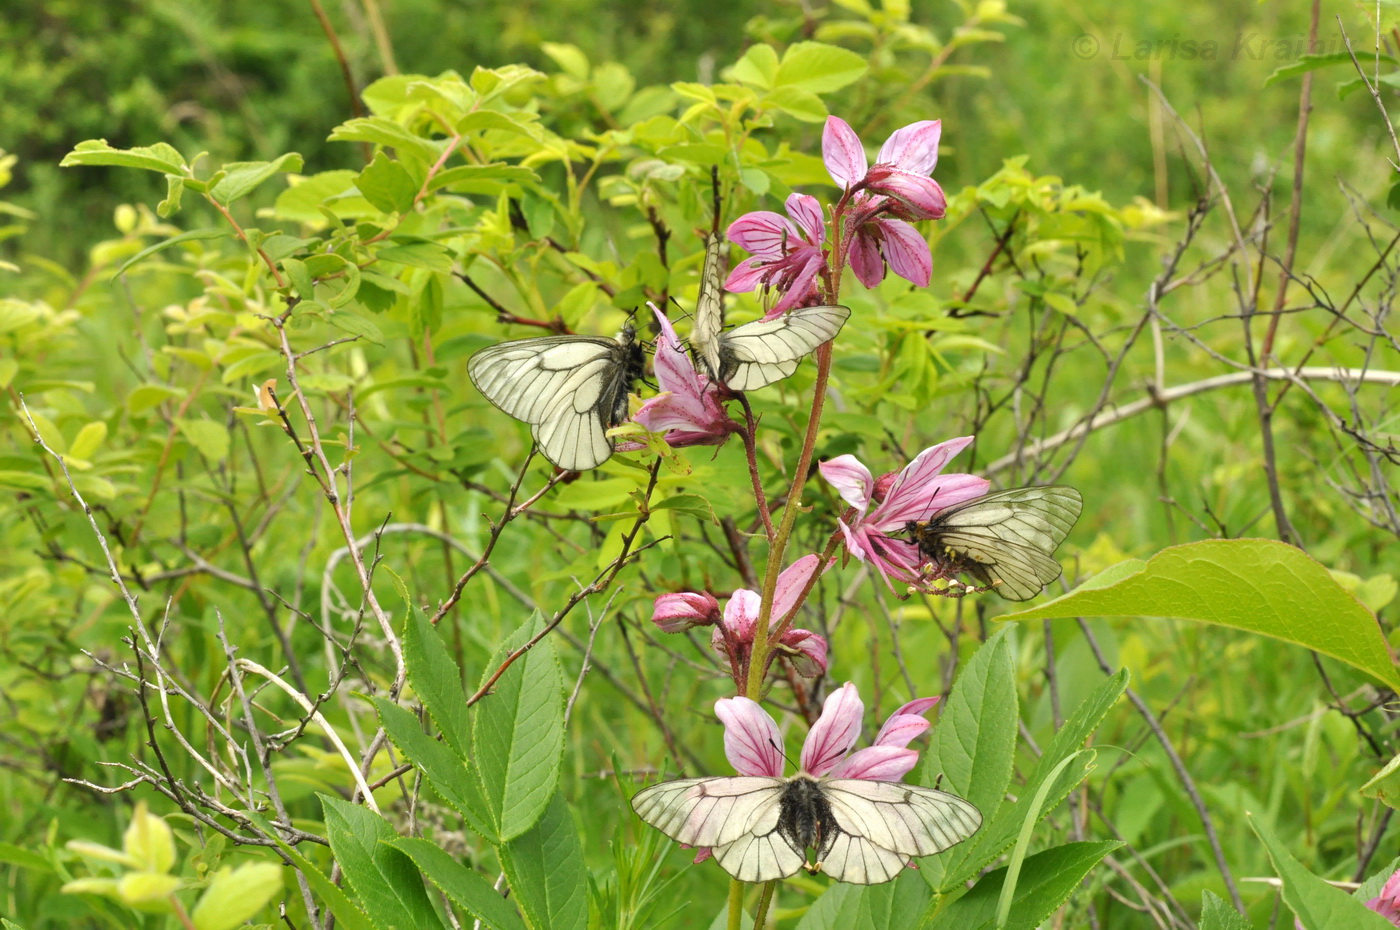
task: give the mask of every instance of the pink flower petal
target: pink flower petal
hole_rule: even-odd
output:
[[[766,318],[801,305],[814,289],[814,283],[818,273],[824,265],[824,257],[821,251],[815,248],[809,248],[791,254],[788,259],[788,267],[783,276],[785,280],[778,286],[785,291],[784,295],[774,306]]]
[[[867,179],[871,191],[891,197],[899,203],[900,208],[898,212],[912,219],[941,219],[946,213],[946,198],[938,183],[926,176],[877,165],[868,172]]]
[[[849,257],[850,266],[859,281],[867,288],[874,288],[884,280],[886,270],[885,261],[881,253],[879,243],[870,235],[862,230],[852,242]]]
[[[869,557],[868,549],[864,542],[864,531],[857,529],[853,529],[842,520],[838,520],[838,526],[844,538],[848,552],[852,556],[861,561],[866,561]]]
[[[883,781],[900,781],[917,764],[918,751],[892,746],[873,746],[859,750],[837,764],[828,774],[830,778],[878,780]]]
[[[862,514],[868,506],[875,482],[872,473],[853,455],[846,454],[819,463],[819,469],[824,479],[835,488],[842,499]]]
[[[713,851],[711,847],[703,847],[698,850],[692,864],[700,864],[713,856]]]
[[[782,257],[786,243],[800,239],[800,231],[792,221],[772,211],[755,211],[743,215],[731,223],[726,232],[728,240],[737,244],[752,255],[770,260]]]
[[[879,221],[883,234],[883,251],[890,268],[895,274],[920,287],[927,287],[931,281],[932,263],[931,253],[927,240],[913,227],[899,219],[886,219]]]
[[[825,241],[825,220],[820,201],[811,195],[792,193],[784,203],[788,214],[807,234],[806,239],[810,244],[819,245]]]
[[[739,774],[752,776],[781,777],[783,773],[783,761],[780,749],[782,741],[775,722],[756,702],[744,697],[718,699],[714,710],[725,726],[724,746],[727,758]]]
[[[908,743],[928,729],[933,724],[922,716],[939,701],[938,697],[916,699],[904,705],[893,713],[884,724],[872,745],[906,747]]]
[[[869,524],[883,530],[902,531],[907,521],[928,519],[932,514],[931,502],[935,496],[940,494],[943,483],[940,474],[949,461],[971,443],[975,437],[968,436],[949,440],[924,450],[899,473],[884,501],[871,512],[868,520]]]
[[[849,752],[859,735],[864,708],[854,684],[847,682],[841,688],[829,695],[824,703],[822,714],[812,727],[804,743],[800,758],[801,770],[815,777],[822,777]]]
[[[799,595],[820,567],[821,560],[819,556],[812,554],[800,558],[781,572],[776,582],[774,602],[770,621],[775,624],[781,621],[793,608]]]
[[[752,257],[742,261],[731,270],[724,284],[724,289],[732,293],[741,293],[753,291],[767,278],[773,273],[772,268],[773,259],[767,259],[760,257]]]
[[[941,120],[926,120],[910,124],[894,132],[882,146],[876,160],[878,164],[892,165],[912,173],[926,175],[931,174],[937,164],[939,143],[941,136]]]
[[[812,678],[824,673],[828,667],[828,644],[825,638],[816,633],[803,629],[792,629],[783,635],[779,644],[792,663],[794,669],[801,677]]]
[[[868,163],[862,143],[852,128],[842,119],[829,115],[824,128],[822,146],[824,162],[832,179],[844,189],[848,189],[855,183],[864,178]]]

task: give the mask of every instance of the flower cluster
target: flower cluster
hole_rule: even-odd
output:
[[[664,433],[666,443],[672,447],[720,444],[740,427],[724,410],[719,387],[697,369],[669,320],[655,305],[650,304],[661,331],[656,344],[654,367],[660,393],[641,405],[632,419],[651,432]]]

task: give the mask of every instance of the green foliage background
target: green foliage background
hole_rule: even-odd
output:
[[[0,911],[26,927],[127,926],[132,914],[101,898],[56,893],[91,865],[63,847],[77,837],[115,845],[131,815],[126,795],[100,795],[62,779],[120,784],[101,764],[150,757],[141,708],[128,681],[102,667],[131,668],[130,623],[82,513],[20,419],[20,391],[91,503],[152,624],[164,621],[171,663],[203,694],[221,685],[220,617],[240,652],[276,670],[282,661],[260,597],[189,567],[192,555],[296,599],[308,613],[351,626],[363,608],[346,562],[321,573],[345,542],[286,437],[251,411],[250,386],[281,372],[253,313],[276,310],[276,297],[228,242],[192,241],[112,276],[141,250],[183,231],[223,225],[217,212],[188,191],[179,215],[156,217],[165,183],[150,172],[57,165],[83,139],[123,148],[163,141],[214,166],[301,153],[304,175],[365,167],[361,145],[326,138],[353,114],[336,59],[309,5],[56,2],[26,5],[0,21],[0,147],[13,156],[0,229],[0,368],[9,406],[0,458],[0,650],[4,893]],[[1300,78],[1265,82],[1298,55],[1309,12],[1303,3],[1143,4],[884,4],[673,3],[397,1],[379,6],[399,71],[429,75],[522,63],[551,76],[531,102],[550,131],[571,140],[616,128],[616,118],[544,43],[572,44],[594,66],[621,64],[635,87],[719,81],[750,45],[817,38],[855,50],[872,64],[864,79],[822,98],[872,145],[911,119],[943,118],[944,151],[935,175],[951,199],[950,219],[933,225],[935,281],[925,294],[891,281],[872,294],[847,288],[856,315],[837,352],[838,391],[819,454],[857,453],[878,475],[930,443],[979,427],[979,445],[958,467],[975,471],[1027,441],[1067,428],[1095,404],[1106,374],[1097,356],[1027,363],[1031,412],[987,414],[1032,350],[1081,331],[1115,345],[1138,320],[1146,292],[1209,183],[1187,136],[1159,105],[1147,77],[1202,139],[1244,218],[1276,172],[1269,212],[1283,241]],[[1356,792],[1392,754],[1389,693],[1356,671],[1243,633],[1158,620],[1092,620],[1110,667],[1126,666],[1201,787],[1235,876],[1274,873],[1245,813],[1267,821],[1293,855],[1325,878],[1352,879],[1361,835],[1378,838],[1372,871],[1396,854],[1385,811]],[[712,525],[678,514],[668,526],[687,543],[657,546],[590,607],[605,622],[566,737],[561,785],[581,834],[596,926],[707,926],[723,904],[722,876],[635,822],[624,800],[652,770],[676,765],[647,705],[654,704],[707,772],[728,771],[710,709],[729,682],[706,672],[708,642],[666,643],[646,623],[656,591],[742,586]],[[448,274],[434,290],[408,262],[413,299],[368,284],[350,308],[381,336],[312,357],[305,385],[343,448],[345,389],[356,385],[355,533],[370,534],[385,522],[422,523],[479,553],[526,448],[525,431],[493,414],[464,378],[469,352],[510,335],[483,301]],[[1244,385],[1113,425],[1043,472],[1008,467],[999,484],[1058,479],[1084,490],[1086,514],[1059,555],[1072,582],[1172,544],[1219,536],[1274,535],[1256,410]],[[523,317],[558,310],[580,331],[613,329],[642,293],[692,298],[709,182],[693,167],[686,184],[648,188],[678,234],[664,269],[626,186],[597,186],[554,214],[552,233],[592,259],[616,300],[580,287],[580,268],[528,244],[551,209],[525,197],[527,230],[514,230],[490,190],[470,191],[405,229],[428,236],[439,222],[466,228],[483,287]],[[1298,252],[1300,272],[1339,302],[1368,272],[1392,232],[1385,126],[1365,90],[1338,97],[1355,73],[1343,65],[1316,72]],[[1060,837],[1124,840],[1142,857],[1118,860],[1142,883],[1155,873],[1196,920],[1202,890],[1225,894],[1190,802],[1140,718],[1121,703],[1100,730],[1092,796],[1048,820]],[[833,681],[857,680],[875,722],[911,695],[896,663],[903,660],[919,694],[943,692],[1005,606],[994,601],[899,602],[865,584],[850,607],[837,606],[850,570],[824,581],[817,625],[832,622]],[[1320,385],[1321,404],[1287,401],[1273,422],[1285,505],[1309,554],[1348,579],[1389,637],[1393,627],[1397,537],[1365,522],[1331,483],[1358,454],[1320,410],[1351,411],[1340,387]],[[512,526],[491,558],[494,569],[439,628],[470,690],[527,615],[510,593],[520,589],[548,614],[615,553],[621,521],[596,528],[569,521]],[[1105,676],[1077,626],[1016,626],[1012,637],[1025,731],[1039,747]],[[1172,310],[1206,345],[1169,337],[1163,352],[1172,385],[1212,376],[1243,353],[1230,274],[1201,274]],[[433,612],[469,559],[438,538],[385,534],[374,591],[402,625],[409,606]],[[319,736],[276,758],[283,796],[311,832],[327,832],[315,794],[349,795],[349,771]],[[686,451],[694,476],[663,480],[664,495],[702,490],[718,515],[743,514],[747,479],[735,447]],[[775,488],[794,459],[812,371],[809,364],[786,387],[755,398],[770,439],[763,467]],[[618,464],[555,491],[549,513],[632,513],[637,473]],[[350,691],[382,691],[394,671],[383,655],[365,655],[324,710],[336,728],[375,727],[373,709]],[[387,70],[363,4],[327,7],[360,90]],[[800,154],[773,175],[829,198],[817,156],[822,125],[775,112],[772,134]],[[1142,926],[1142,917],[1107,894],[1116,873],[1101,866],[1065,908],[1063,925]],[[501,862],[436,798],[420,814],[424,833],[494,881]],[[185,880],[266,855],[229,846],[173,814]],[[231,209],[246,227],[306,231],[279,176]],[[341,663],[309,622],[285,624],[314,696]],[[1400,369],[1393,352],[1370,353],[1359,339],[1329,341],[1307,364]],[[1280,329],[1279,358],[1299,360],[1331,318],[1307,305]],[[834,495],[812,483],[803,545],[819,549],[838,512]],[[826,880],[792,880],[778,903],[779,926],[798,926]],[[1217,210],[1187,251],[1186,266],[1215,261],[1232,239]],[[1335,13],[1358,42],[1370,36],[1365,6],[1323,4],[1323,40],[1336,51]],[[1015,220],[1025,266],[978,277],[1003,228]],[[1140,348],[1114,382],[1124,401],[1139,398],[1156,365]],[[330,314],[292,331],[300,350],[355,332]],[[1243,886],[1253,925],[1266,926],[1276,899],[1266,886]],[[1361,392],[1360,405],[1393,436],[1382,394]],[[777,207],[771,195],[738,190],[733,211]],[[1187,58],[1177,41],[1218,41],[1216,59]],[[563,680],[573,685],[582,655],[559,644]],[[590,635],[581,609],[563,627],[580,644]],[[269,714],[294,720],[297,708],[268,692]],[[1392,278],[1378,275],[1364,293],[1380,307]],[[975,317],[948,315],[976,283]],[[546,188],[563,189],[562,169],[540,166]],[[305,843],[300,850],[329,871],[327,850]],[[387,812],[403,797],[393,784],[378,793]],[[1019,748],[1018,771],[1035,764],[1029,739]],[[1083,259],[1059,237],[1087,242]],[[157,812],[176,809],[144,788]],[[1075,54],[1086,33],[1098,50]]]

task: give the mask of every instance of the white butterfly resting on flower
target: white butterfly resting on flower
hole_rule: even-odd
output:
[[[677,780],[650,786],[633,797],[633,808],[642,819],[681,844],[707,849],[724,871],[744,882],[762,882],[791,876],[803,868],[856,884],[877,884],[893,879],[915,858],[940,852],[973,835],[981,827],[981,814],[970,802],[946,792],[903,783],[900,779],[914,766],[918,754],[906,744],[930,725],[922,716],[938,698],[916,699],[891,715],[872,746],[847,756],[859,734],[863,706],[853,685],[848,683],[828,697],[802,748],[800,773],[784,779],[779,732],[771,717],[755,702],[741,697],[718,700],[715,711],[725,725],[725,753],[741,775]],[[815,862],[808,863],[806,849],[815,849]]]

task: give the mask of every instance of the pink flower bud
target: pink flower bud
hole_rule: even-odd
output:
[[[710,625],[720,620],[719,604],[712,595],[702,592],[680,592],[658,595],[655,599],[652,621],[664,632],[677,633],[697,626]]]

